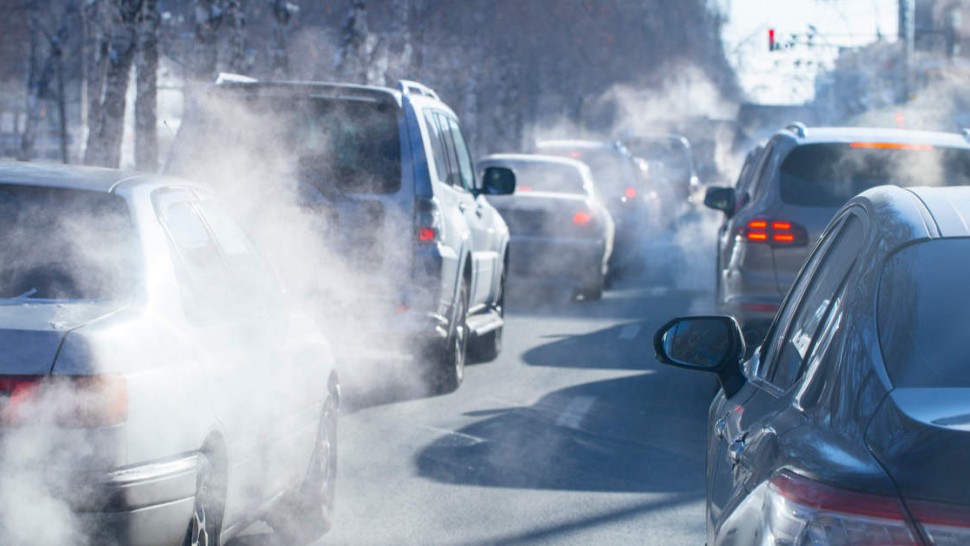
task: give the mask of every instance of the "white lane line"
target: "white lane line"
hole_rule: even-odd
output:
[[[577,396],[570,401],[558,416],[555,424],[559,426],[579,430],[581,424],[587,413],[591,410],[595,403],[597,397],[591,396]]]
[[[618,337],[621,339],[631,340],[635,338],[638,334],[640,330],[640,324],[627,324],[619,333]]]

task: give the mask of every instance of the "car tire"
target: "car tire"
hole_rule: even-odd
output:
[[[469,340],[469,356],[475,362],[490,362],[496,359],[501,352],[504,326],[501,326],[481,336]],[[500,318],[504,319],[505,294],[506,286],[506,267],[503,271],[499,287],[499,295],[495,306],[495,310]]]
[[[288,494],[274,511],[269,523],[283,543],[292,544],[307,544],[317,540],[331,528],[334,503],[337,471],[337,413],[336,406],[332,398],[328,397],[323,406],[315,447],[306,477],[298,489]]]
[[[469,292],[467,281],[463,278],[460,285],[458,297],[456,303],[455,324],[450,335],[442,348],[438,345],[439,350],[432,349],[429,360],[431,365],[429,382],[433,394],[446,394],[457,390],[463,380],[465,363],[468,351],[468,338],[467,315]]]
[[[608,276],[603,273],[602,268],[588,278],[579,292],[585,301],[593,301],[601,299],[602,297]]]
[[[222,521],[225,505],[225,482],[221,478],[213,459],[204,451],[199,455],[197,473],[197,482],[195,500],[193,511],[183,542],[183,546],[217,546],[221,543]]]

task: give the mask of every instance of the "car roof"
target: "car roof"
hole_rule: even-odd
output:
[[[942,237],[957,237],[970,236],[970,187],[963,186],[955,187],[921,187],[908,189],[922,202],[934,219]]]
[[[601,141],[589,140],[567,140],[546,140],[536,141],[535,148],[539,149],[544,148],[563,148],[586,149],[598,149],[611,150],[615,149],[614,143]]]
[[[576,168],[581,170],[587,168],[586,164],[580,161],[565,157],[535,154],[503,153],[499,154],[492,154],[481,159],[478,163],[495,162],[536,163],[553,163]]]
[[[111,193],[121,186],[172,184],[187,185],[198,185],[177,178],[131,171],[68,164],[35,162],[0,161],[0,183],[15,184]]]
[[[827,143],[874,142],[920,144],[947,147],[970,148],[970,143],[964,135],[956,133],[885,128],[865,127],[800,127],[795,129],[786,128],[777,133],[796,138],[799,144]]]
[[[402,92],[390,88],[333,82],[297,81],[269,80],[263,81],[246,78],[233,78],[225,79],[221,77],[213,87],[221,92],[234,92],[257,93],[261,96],[277,96],[353,100],[367,102],[375,102],[401,104]]]

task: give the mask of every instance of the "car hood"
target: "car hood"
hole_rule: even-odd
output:
[[[119,310],[120,304],[92,303],[46,303],[42,304],[20,303],[9,305],[0,305],[0,375],[34,375],[50,373],[65,336],[70,332],[95,320]]]
[[[965,505],[970,505],[970,491],[964,478],[966,465],[970,457],[970,388],[905,388],[892,391],[878,409],[866,433],[867,445],[896,483],[902,496],[907,500],[920,500]]]

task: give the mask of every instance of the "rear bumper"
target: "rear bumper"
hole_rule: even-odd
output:
[[[60,495],[72,509],[84,533],[95,539],[98,544],[121,544],[143,546],[181,544],[194,508],[197,474],[197,454],[191,454],[176,458],[107,472],[74,473],[64,474],[69,488]]]

